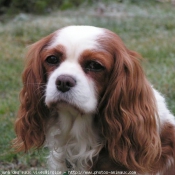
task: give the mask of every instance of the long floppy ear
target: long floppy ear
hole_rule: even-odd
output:
[[[130,170],[134,170],[138,172],[138,173],[151,172],[155,162],[159,159],[161,151],[160,139],[158,135],[158,129],[157,125],[159,121],[157,113],[156,104],[151,85],[148,82],[140,65],[139,59],[139,55],[136,53],[127,49],[124,45],[120,38],[113,33],[107,32],[108,37],[101,41],[102,45],[107,44],[104,47],[114,55],[115,64],[111,74],[108,86],[99,106],[102,130],[104,136],[106,140],[106,145],[108,149],[110,156],[116,163]]]
[[[13,141],[13,147],[18,151],[26,151],[32,147],[38,148],[42,145],[45,139],[45,122],[48,116],[49,111],[45,105],[44,102],[44,90],[46,82],[46,75],[43,68],[42,63],[42,58],[40,57],[40,53],[44,47],[46,47],[51,39],[53,35],[54,34],[52,34],[47,37],[46,37],[32,45],[27,55],[27,63],[23,73],[22,79],[23,81],[23,88],[21,92],[20,93],[20,100],[21,104],[18,113],[17,118],[15,124],[15,128],[16,136],[17,136]]]

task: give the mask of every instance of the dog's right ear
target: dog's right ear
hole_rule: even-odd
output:
[[[49,115],[49,111],[44,102],[44,94],[46,82],[46,74],[42,62],[41,53],[44,48],[49,45],[49,44],[52,39],[54,34],[48,36],[35,43],[31,46],[27,55],[27,61],[26,66],[24,70],[22,78],[23,82],[23,87],[20,93],[20,100],[21,104],[18,113],[15,125],[16,138],[13,141],[13,146],[16,151],[26,151],[32,147],[36,148],[40,147],[43,143],[45,139],[45,125],[47,118]]]

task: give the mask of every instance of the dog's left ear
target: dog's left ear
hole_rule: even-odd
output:
[[[108,151],[111,157],[114,161],[122,166],[127,167],[128,169],[137,171],[139,173],[144,173],[146,170],[151,172],[154,162],[158,161],[161,152],[161,148],[160,139],[158,133],[158,129],[157,122],[159,122],[158,116],[157,114],[156,103],[152,88],[145,76],[140,64],[139,59],[139,55],[136,53],[127,49],[119,37],[113,33],[107,33],[111,36],[105,39],[105,43],[108,42],[106,46],[109,51],[113,53],[115,62],[109,81],[108,86],[99,106],[101,125],[103,134],[107,142]]]
[[[25,67],[22,78],[23,82],[23,87],[20,93],[20,100],[21,104],[18,113],[15,125],[16,138],[14,139],[13,144],[14,148],[18,151],[27,151],[32,147],[36,148],[40,147],[43,143],[45,139],[45,123],[49,114],[49,110],[47,108],[44,103],[44,94],[46,82],[46,74],[43,67],[42,63],[42,59],[40,54],[43,48],[48,45],[51,39],[53,34],[48,36],[37,42],[31,46],[28,53],[26,57],[27,59],[26,67]]]

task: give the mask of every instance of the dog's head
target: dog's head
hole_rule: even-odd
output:
[[[23,82],[24,86],[20,94],[21,100],[21,105],[15,127],[17,135],[14,143],[18,150],[27,150],[32,147],[40,147],[43,143],[45,139],[45,125],[49,118],[51,110],[55,107],[59,110],[61,108],[65,109],[70,107],[82,114],[90,114],[95,115],[98,119],[101,132],[106,142],[110,156],[116,161],[128,166],[147,168],[158,156],[160,149],[160,142],[157,138],[156,113],[156,105],[151,86],[146,79],[139,62],[139,55],[136,53],[127,49],[119,37],[114,33],[106,29],[87,26],[70,26],[59,30],[32,45],[27,56],[28,60],[23,75]]]
[[[63,29],[56,32],[54,38],[52,38],[50,44],[46,47],[42,49],[41,57],[43,66],[47,73],[47,83],[45,97],[45,102],[48,107],[56,104],[57,105],[64,103],[73,106],[81,112],[84,113],[95,113],[97,109],[97,105],[106,86],[111,73],[114,62],[112,55],[108,52],[101,46],[99,44],[100,37],[102,37],[103,33],[105,32],[101,29],[93,27],[82,26],[76,27],[72,26]]]

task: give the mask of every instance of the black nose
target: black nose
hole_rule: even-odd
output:
[[[63,93],[68,91],[73,87],[77,84],[76,83],[75,79],[68,75],[60,75],[56,80],[56,86],[59,91],[63,92]]]

